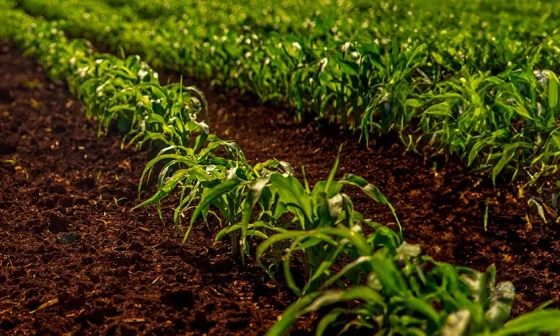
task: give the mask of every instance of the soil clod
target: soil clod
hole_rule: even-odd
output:
[[[68,232],[71,226],[71,221],[66,218],[62,215],[58,213],[52,211],[49,215],[49,230],[53,233]]]

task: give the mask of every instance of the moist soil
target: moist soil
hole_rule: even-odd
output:
[[[50,334],[205,334],[216,335],[263,334],[294,298],[284,287],[273,285],[256,265],[237,266],[226,244],[213,243],[214,233],[198,225],[184,246],[170,221],[163,225],[152,207],[130,211],[138,202],[137,184],[142,170],[152,153],[120,148],[120,134],[97,138],[95,122],[85,119],[82,106],[59,85],[51,84],[31,60],[25,58],[8,43],[0,43],[0,183],[0,333],[17,334],[41,333]],[[210,107],[211,128],[221,137],[236,140],[252,163],[274,158],[287,161],[296,167],[304,166],[307,179],[312,183],[327,177],[340,144],[344,144],[339,173],[355,172],[379,187],[397,209],[407,241],[418,243],[435,259],[482,270],[495,262],[501,280],[512,280],[518,291],[513,314],[518,315],[560,295],[560,283],[554,281],[560,273],[559,225],[550,220],[546,224],[527,205],[528,196],[519,199],[516,186],[504,184],[494,187],[488,179],[466,171],[459,162],[440,159],[426,161],[422,156],[406,153],[396,139],[382,138],[366,147],[353,136],[318,122],[298,123],[289,110],[261,104],[249,95],[212,88],[202,83],[195,83],[205,91]],[[374,220],[396,227],[388,209],[349,189],[358,210]],[[313,319],[301,319],[292,334],[309,334],[313,327]],[[487,230],[483,227],[486,203],[488,207]],[[148,196],[149,190],[141,194],[142,200]]]
[[[0,43],[0,214],[0,334],[101,335],[155,334],[160,335],[190,334],[197,335],[263,335],[282,312],[295,298],[284,288],[277,288],[255,264],[240,268],[232,257],[227,244],[214,244],[214,233],[196,224],[187,243],[182,246],[180,237],[169,220],[164,226],[153,207],[130,211],[138,202],[137,186],[143,168],[151,153],[120,149],[120,135],[114,134],[98,139],[96,123],[85,118],[83,108],[62,86],[49,83],[44,73],[7,43]],[[312,328],[310,319],[302,319],[293,334],[308,334]],[[149,191],[140,196],[146,200]]]

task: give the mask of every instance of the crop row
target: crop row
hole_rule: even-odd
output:
[[[205,108],[205,100],[196,89],[179,84],[160,86],[156,72],[136,56],[120,59],[111,55],[96,53],[86,40],[67,39],[59,24],[28,16],[2,0],[0,4],[0,37],[10,38],[36,58],[53,79],[65,82],[73,93],[85,103],[88,117],[98,120],[100,134],[106,133],[110,124],[116,123],[124,133],[123,145],[160,146],[164,149],[146,165],[140,184],[160,165],[155,195],[138,206],[157,204],[161,216],[160,201],[175,193],[174,222],[186,240],[191,229],[201,217],[209,226],[208,216],[216,216],[220,227],[216,239],[230,238],[232,250],[243,264],[248,256],[254,257],[272,278],[281,272],[288,287],[301,298],[290,306],[270,331],[270,335],[285,334],[298,317],[331,305],[335,306],[322,319],[317,328],[318,335],[333,325],[343,331],[364,328],[379,334],[450,335],[507,335],[560,330],[560,311],[539,309],[505,324],[514,298],[514,287],[510,282],[496,283],[495,267],[483,272],[438,262],[422,254],[419,246],[406,244],[402,236],[402,229],[397,233],[380,224],[367,219],[353,209],[351,198],[342,191],[347,187],[357,187],[374,200],[389,207],[398,221],[395,210],[377,188],[356,175],[347,174],[341,179],[335,179],[338,157],[327,180],[318,182],[311,188],[305,180],[299,181],[288,163],[271,160],[252,166],[247,163],[241,150],[234,142],[221,140],[209,132],[209,128],[199,117]],[[303,271],[303,281],[293,276],[294,270]],[[188,224],[180,221],[189,215]]]
[[[407,148],[429,155],[458,154],[470,168],[487,172],[495,182],[499,175],[506,177],[527,176],[532,180],[557,171],[560,146],[558,79],[554,71],[560,70],[558,21],[559,11],[552,5],[508,2],[460,1],[454,4],[440,4],[435,10],[430,3],[395,0],[367,5],[357,0],[346,2],[323,0],[305,4],[305,8],[296,0],[273,5],[260,1],[242,1],[235,5],[227,2],[205,1],[189,2],[174,0],[159,2],[143,0],[127,1],[105,1],[19,0],[18,5],[33,15],[42,15],[50,19],[62,19],[61,25],[72,35],[92,39],[117,51],[140,54],[155,68],[166,68],[229,87],[237,87],[254,93],[263,101],[280,101],[296,107],[300,118],[306,113],[319,118],[328,118],[358,132],[365,141],[380,134],[396,131]],[[497,21],[494,14],[498,9],[506,9]],[[549,20],[543,20],[541,13],[547,13]]]

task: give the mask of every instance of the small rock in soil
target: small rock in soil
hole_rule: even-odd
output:
[[[71,207],[74,203],[74,199],[71,197],[64,197],[60,199],[59,198],[58,204],[63,207]]]
[[[92,189],[96,187],[96,182],[94,178],[90,176],[91,177],[84,177],[79,179],[76,184],[77,187],[80,188]]]
[[[51,193],[62,194],[66,194],[67,192],[66,188],[61,184],[57,183],[52,183],[48,188],[48,192]]]
[[[194,294],[191,290],[185,289],[175,289],[173,290],[168,290],[163,293],[161,297],[161,300],[164,304],[173,306],[177,308],[190,308],[194,307],[195,302],[195,298]]]
[[[54,197],[49,197],[45,198],[40,202],[38,203],[43,206],[50,209],[54,208],[58,201],[58,197],[56,197],[52,196]]]
[[[54,212],[51,212],[49,216],[49,230],[53,233],[68,232],[71,225],[71,221],[61,215]]]
[[[72,243],[75,239],[75,235],[72,233],[66,234],[68,233],[62,233],[57,236],[57,242],[60,244],[68,244]]]

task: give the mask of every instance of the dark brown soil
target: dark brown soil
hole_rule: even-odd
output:
[[[137,202],[137,184],[142,170],[149,157],[148,152],[120,151],[120,135],[97,138],[95,123],[85,119],[81,106],[60,86],[49,84],[45,76],[34,64],[6,43],[0,43],[0,195],[0,334],[29,334],[122,335],[145,334],[170,335],[180,334],[243,335],[263,334],[294,299],[287,291],[272,284],[257,266],[238,267],[230,256],[228,245],[214,244],[213,233],[198,228],[185,246],[180,246],[180,238],[170,223],[164,227],[153,208],[130,211]],[[296,331],[305,334],[312,328],[310,322],[303,320]]]

